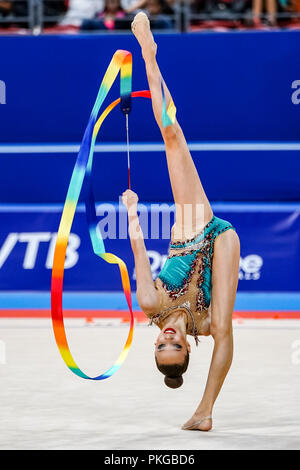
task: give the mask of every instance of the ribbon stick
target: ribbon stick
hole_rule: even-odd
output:
[[[51,294],[51,311],[54,334],[57,345],[64,362],[74,374],[85,379],[98,380],[103,380],[111,376],[120,368],[126,357],[132,342],[134,322],[131,299],[131,290],[127,267],[123,260],[111,253],[106,253],[103,241],[100,233],[97,229],[95,206],[91,183],[91,173],[95,143],[97,135],[104,120],[120,101],[124,97],[123,106],[130,107],[131,97],[151,97],[149,90],[131,93],[132,57],[128,51],[118,50],[114,55],[102,81],[80,148],[71,179],[59,227],[54,256],[52,273]],[[120,271],[122,283],[130,314],[130,328],[126,342],[119,356],[112,366],[102,374],[92,377],[85,374],[78,366],[74,360],[69,348],[64,325],[62,303],[64,268],[68,240],[84,179],[85,177],[87,182],[86,211],[90,235],[94,253],[110,264],[118,264]],[[118,74],[121,68],[121,97],[109,105],[96,121],[99,110]]]
[[[97,136],[103,122],[110,112],[121,102],[121,109],[127,116],[131,108],[131,97],[137,97],[152,98],[149,91],[132,92],[132,56],[128,51],[118,50],[114,55],[104,76],[93,108],[84,135],[77,158],[71,178],[58,231],[53,263],[51,289],[51,309],[52,321],[55,339],[62,358],[70,370],[79,377],[92,380],[104,380],[111,376],[119,369],[126,358],[133,339],[134,318],[132,308],[130,281],[126,265],[122,259],[111,253],[106,253],[101,234],[97,227],[95,203],[92,187],[91,177],[94,149]],[[81,191],[84,179],[86,180],[87,188],[85,201],[86,213],[90,236],[94,253],[110,264],[118,264],[123,288],[130,314],[130,326],[128,336],[122,351],[111,367],[103,373],[94,377],[87,376],[78,366],[74,360],[68,345],[64,324],[62,304],[64,269],[65,260],[68,241],[78,201]],[[121,70],[120,98],[114,101],[105,109],[97,120],[98,113],[119,72]],[[170,125],[175,119],[174,104],[170,103],[166,112],[165,101],[162,114],[164,125]]]

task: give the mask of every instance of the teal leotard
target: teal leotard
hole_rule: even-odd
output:
[[[188,293],[189,289],[189,284],[192,278],[197,277],[197,310],[201,311],[209,307],[211,298],[212,276],[212,262],[215,238],[222,233],[230,229],[236,230],[229,222],[215,216],[213,216],[211,220],[198,235],[192,239],[181,242],[171,243],[169,255],[158,277],[160,280],[164,289],[168,294],[169,298],[174,300]],[[197,261],[201,258],[201,262]],[[197,270],[197,274],[193,275]],[[195,289],[190,290],[195,291]]]

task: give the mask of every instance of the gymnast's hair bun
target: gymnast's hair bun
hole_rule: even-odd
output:
[[[164,381],[167,386],[174,389],[179,388],[183,383],[183,379],[182,374],[181,376],[173,377],[165,376],[165,377]]]

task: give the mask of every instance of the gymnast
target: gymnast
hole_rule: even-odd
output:
[[[212,428],[212,417],[213,407],[232,362],[233,348],[232,316],[237,286],[240,254],[239,237],[230,223],[215,216],[203,188],[180,126],[175,118],[173,124],[164,127],[162,120],[163,99],[162,86],[164,90],[166,109],[173,100],[161,75],[156,59],[157,46],[154,41],[147,16],[141,12],[136,15],[132,24],[133,33],[140,44],[152,99],[153,112],[164,141],[169,175],[176,208],[176,220],[171,232],[171,241],[168,258],[157,279],[153,281],[150,265],[137,212],[138,196],[130,190],[123,192],[123,200],[128,212],[130,241],[135,261],[137,288],[137,299],[141,308],[150,320],[161,329],[155,344],[155,359],[157,367],[165,376],[165,384],[173,389],[179,387],[183,384],[182,374],[187,370],[191,348],[186,336],[194,336],[197,345],[199,335],[212,335],[215,344],[205,390],[199,405],[190,419],[183,425],[181,429],[207,431]]]

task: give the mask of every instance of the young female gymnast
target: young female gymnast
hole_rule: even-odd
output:
[[[170,250],[166,263],[155,282],[153,281],[148,257],[137,213],[138,196],[130,190],[123,192],[123,201],[128,211],[130,240],[135,260],[137,287],[137,299],[142,310],[161,330],[155,345],[155,358],[158,369],[165,375],[165,384],[173,389],[183,384],[182,374],[187,370],[191,348],[186,336],[191,334],[198,342],[198,335],[212,335],[215,343],[206,387],[201,401],[195,412],[181,429],[207,431],[212,428],[212,410],[232,361],[233,349],[232,316],[238,280],[240,250],[238,237],[231,224],[213,215],[212,209],[204,191],[181,129],[176,119],[173,124],[163,127],[162,118],[163,99],[162,83],[165,91],[166,109],[172,102],[172,98],[162,78],[156,59],[156,46],[151,32],[148,17],[143,13],[138,13],[132,24],[132,30],[141,47],[151,94],[153,111],[164,141],[170,180],[176,207],[176,221],[172,229]]]

